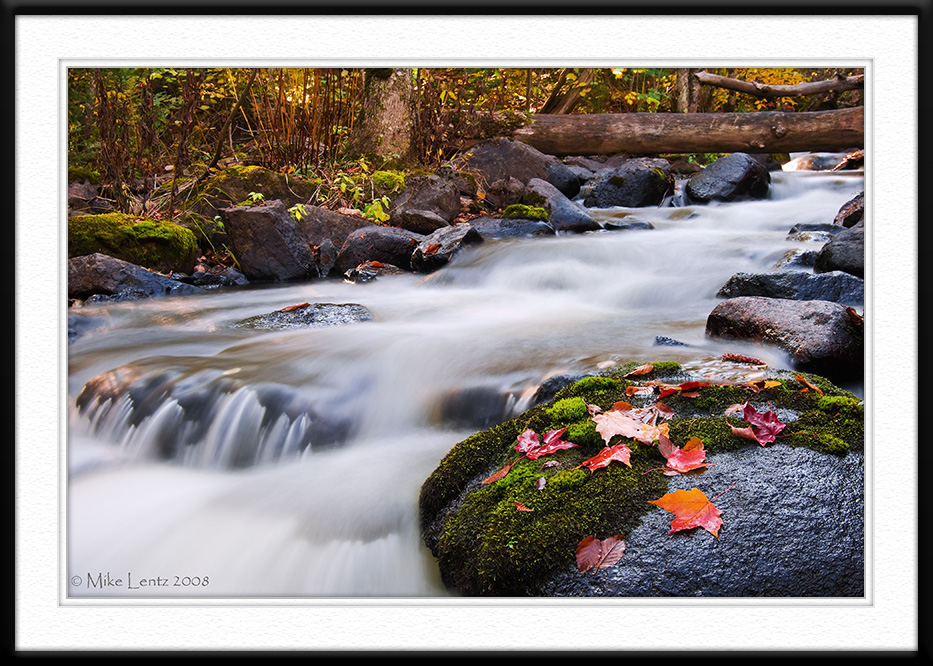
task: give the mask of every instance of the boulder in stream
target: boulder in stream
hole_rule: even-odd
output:
[[[270,330],[278,330],[313,327],[311,328],[344,325],[372,320],[372,313],[360,304],[301,303],[268,313],[252,316],[235,323],[234,327]]]
[[[476,175],[482,188],[488,187],[497,181],[511,177],[525,184],[535,178],[544,180],[555,186],[563,194],[569,198],[575,197],[580,190],[580,183],[576,174],[554,156],[545,154],[533,147],[520,141],[501,137],[482,142],[472,147],[456,161],[456,168]]]
[[[817,373],[838,381],[862,377],[864,370],[864,329],[862,316],[849,306],[822,300],[796,300],[758,296],[740,296],[720,302],[707,317],[706,333],[710,338],[748,341],[777,347],[788,354],[793,369]]]
[[[447,454],[420,489],[419,507],[423,539],[436,558],[443,583],[461,595],[493,597],[864,597],[864,406],[860,399],[816,375],[773,371],[767,380],[743,382],[699,382],[688,392],[680,386],[695,379],[674,362],[653,363],[646,374],[630,374],[637,362],[580,380],[561,388],[552,399],[460,442]],[[695,488],[720,512],[721,525],[712,532],[700,526],[679,529],[673,514],[653,504],[665,495]],[[619,561],[605,568],[580,567],[576,552],[590,538],[605,540],[617,535],[625,544]],[[626,446],[629,454],[597,466],[591,462],[607,449],[599,417],[615,412],[620,425],[626,412],[637,415],[625,435],[604,430],[612,447]],[[683,451],[688,443],[705,456],[694,471],[675,473],[673,448]],[[527,445],[530,431],[543,442],[550,432],[570,445],[544,453]],[[779,437],[771,439],[759,426],[766,421]],[[752,412],[730,409],[735,404],[750,404]],[[661,449],[661,433],[670,444]],[[660,400],[661,388],[672,393]]]
[[[814,269],[817,273],[821,273],[833,271],[843,271],[864,279],[865,262],[864,239],[864,221],[860,221],[836,234],[822,247],[816,258]]]
[[[751,274],[742,272],[733,275],[718,292],[717,297],[730,298],[741,296],[762,296],[773,298],[800,300],[819,300],[836,302],[848,305],[860,305],[864,303],[864,283],[862,279],[841,271],[815,274],[807,271],[785,270],[768,273]]]
[[[684,196],[688,203],[703,204],[715,201],[731,202],[746,199],[758,199],[766,197],[770,190],[771,178],[768,169],[759,161],[747,154],[739,152],[726,155],[718,159],[688,180],[683,187]]]
[[[68,266],[68,296],[75,299],[122,300],[153,296],[194,294],[203,291],[198,287],[175,280],[126,261],[101,253],[94,253],[70,258]]]
[[[615,169],[601,172],[592,184],[589,193],[584,200],[585,206],[603,208],[620,206],[625,207],[635,207],[658,206],[662,203],[666,195],[673,192],[674,184],[670,161],[658,158],[632,158]]]

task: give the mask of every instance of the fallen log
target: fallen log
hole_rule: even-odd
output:
[[[641,154],[727,152],[773,153],[781,152],[834,151],[864,147],[864,107],[853,108],[813,112],[687,113],[627,113],[603,114],[536,115],[531,124],[514,130],[512,137],[529,144],[544,153],[558,156],[627,153]]]

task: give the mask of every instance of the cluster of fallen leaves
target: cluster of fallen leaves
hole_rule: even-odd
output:
[[[669,476],[688,473],[708,467],[703,440],[691,437],[682,447],[674,445],[669,438],[668,421],[676,412],[659,400],[672,394],[692,398],[699,397],[701,388],[714,384],[710,382],[693,381],[672,385],[649,380],[643,384],[629,386],[626,391],[627,396],[657,396],[657,400],[646,407],[635,407],[621,400],[605,411],[596,405],[587,405],[590,416],[606,445],[600,452],[584,461],[578,467],[594,472],[615,462],[631,466],[629,441],[657,447],[666,462],[665,466],[644,472],[660,471]],[[687,491],[680,489],[648,502],[674,514],[669,534],[700,527],[717,537],[722,523],[721,512],[712,502],[733,487],[736,483],[710,499],[697,487]],[[750,425],[741,428],[729,425],[735,435],[758,442],[763,447],[775,441],[785,426],[771,408],[761,413],[747,402],[730,405],[725,411],[725,416],[738,415]],[[517,438],[514,449],[523,454],[481,482],[487,484],[500,480],[523,458],[534,460],[578,445],[562,439],[566,427],[544,433],[543,442],[533,430],[527,429]],[[624,553],[625,545],[622,533],[600,540],[593,536],[586,537],[577,545],[576,556],[578,569],[582,573],[606,568],[616,564]],[[757,380],[749,382],[725,382],[716,384],[741,385],[754,393],[779,385],[776,380]],[[812,391],[822,394],[820,389],[798,373],[795,379],[805,386],[801,392]],[[649,374],[654,364],[645,364],[627,373],[625,377]],[[733,361],[758,364],[758,359],[735,355]],[[534,510],[519,502],[514,502],[518,511],[530,512]],[[538,491],[544,488],[545,480],[542,476],[537,483]],[[557,465],[557,461],[550,461],[545,466]]]

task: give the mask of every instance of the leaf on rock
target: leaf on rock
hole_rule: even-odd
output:
[[[586,467],[592,471],[607,466],[613,461],[619,461],[631,467],[630,460],[631,450],[623,443],[610,447],[606,447],[594,456],[581,463],[578,467]]]
[[[781,381],[771,380],[756,380],[754,381],[748,382],[747,387],[751,390],[756,393],[766,389],[781,385]]]
[[[514,503],[515,505],[517,510],[527,512],[533,512],[533,509],[530,508],[520,502],[516,501]]]
[[[707,497],[703,492],[694,487],[689,491],[678,489],[672,493],[668,493],[656,500],[648,501],[667,511],[676,514],[672,521],[669,536],[679,531],[700,527],[705,529],[718,538],[718,532],[723,522],[720,517],[721,512]]]
[[[596,429],[608,445],[614,435],[619,435],[651,445],[662,434],[668,435],[668,424],[664,423],[657,426],[632,417],[629,413],[616,410],[612,410],[595,416],[591,419],[596,423]]]
[[[551,454],[557,451],[572,448],[579,448],[578,444],[561,439],[561,435],[566,431],[566,427],[556,430],[552,430],[545,434],[543,443],[537,449],[531,450],[526,453],[526,457],[532,460],[535,460],[542,456]]]
[[[766,363],[760,359],[744,355],[727,353],[722,355],[722,360],[755,365],[766,365]]]
[[[483,484],[488,484],[493,483],[505,477],[509,472],[514,462],[504,467],[480,482]]]
[[[653,364],[645,364],[635,368],[623,376],[626,377],[636,375],[642,375],[650,373],[654,368]]]
[[[780,422],[775,412],[769,410],[764,413],[760,413],[747,403],[743,413],[743,419],[753,427],[756,440],[763,446],[767,443],[774,442],[776,437],[784,428],[786,424]]]
[[[799,382],[805,385],[805,388],[800,392],[804,392],[808,390],[812,390],[819,394],[819,395],[823,395],[823,391],[800,374],[796,374],[795,379]]]
[[[532,429],[527,429],[520,434],[514,447],[514,449],[522,453],[526,453],[539,447],[540,443],[538,436]]]
[[[280,309],[280,312],[288,312],[304,308],[310,305],[307,301],[303,303],[294,305],[287,306]]]
[[[621,533],[600,541],[594,537],[587,537],[578,544],[576,551],[576,558],[578,569],[581,574],[591,570],[594,575],[597,570],[607,568],[616,564],[624,554],[625,546]]]
[[[703,468],[708,466],[705,462],[706,451],[705,451],[702,440],[698,438],[692,438],[681,448],[675,446],[667,459],[669,471],[665,474],[685,473],[694,470]]]

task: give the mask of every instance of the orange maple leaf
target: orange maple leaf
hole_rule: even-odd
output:
[[[672,493],[668,493],[656,500],[652,500],[648,502],[656,505],[669,512],[674,513],[676,517],[672,520],[669,535],[676,532],[697,527],[702,527],[718,538],[718,532],[723,522],[720,517],[722,513],[703,492],[694,487],[689,492],[679,489]]]

